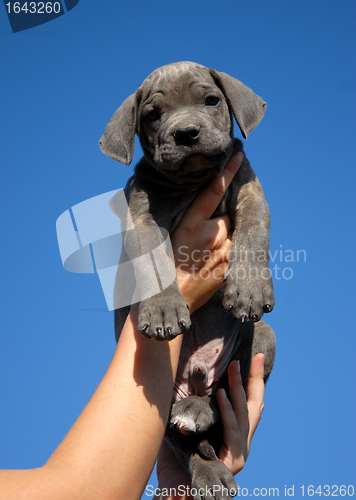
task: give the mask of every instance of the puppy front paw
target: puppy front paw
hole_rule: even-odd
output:
[[[138,329],[141,333],[147,337],[159,340],[170,340],[190,328],[191,323],[189,311],[186,302],[174,283],[168,287],[168,288],[156,295],[142,301],[139,308]]]
[[[255,322],[259,321],[262,317],[264,313],[268,313],[272,311],[274,307],[274,296],[272,279],[270,269],[263,263],[256,263],[244,262],[230,268],[226,276],[226,287],[223,302],[226,312],[231,311],[239,321],[243,322],[247,320]]]

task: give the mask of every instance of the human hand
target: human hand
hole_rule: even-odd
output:
[[[264,355],[260,353],[255,355],[251,363],[248,385],[248,398],[246,402],[246,395],[242,385],[242,381],[240,371],[240,363],[236,361],[231,362],[228,369],[228,378],[230,397],[231,403],[226,395],[224,389],[219,389],[217,393],[217,400],[220,412],[223,428],[223,444],[220,448],[218,458],[223,461],[234,475],[241,471],[247,459],[249,452],[252,438],[261,418],[264,405]]]
[[[228,380],[231,403],[227,397],[224,390],[220,388],[217,394],[217,398],[223,429],[223,443],[219,451],[218,458],[227,465],[233,475],[241,471],[248,457],[252,439],[262,415],[264,394],[264,355],[260,353],[254,357],[251,363],[248,385],[248,397],[247,401],[242,384],[241,375],[239,371],[239,363],[233,360],[228,369]],[[159,453],[157,463],[157,473],[160,490],[167,489],[173,491],[174,487],[178,493],[187,492],[191,484],[191,480],[187,471],[178,464],[174,453],[164,440]],[[189,496],[161,496],[155,498],[171,500],[183,500]]]
[[[228,260],[231,247],[231,236],[229,232],[232,224],[228,215],[211,219],[211,217],[218,206],[232,180],[243,160],[243,153],[235,154],[225,168],[222,174],[212,180],[206,188],[201,192],[187,211],[173,234],[171,239],[175,257],[177,276],[180,289],[192,312],[202,306],[223,284],[223,280],[228,268]]]

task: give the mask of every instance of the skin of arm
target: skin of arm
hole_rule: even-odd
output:
[[[182,339],[182,335],[169,342],[160,342],[146,338],[137,332],[137,307],[133,307],[122,332],[112,360],[106,373],[92,397],[62,442],[43,467],[29,470],[0,470],[0,500],[92,500],[140,499],[152,470],[161,445],[168,417]],[[243,160],[240,153],[231,160],[221,175],[213,180],[205,190],[199,195],[174,235],[173,245],[189,243],[203,250],[207,244],[210,249],[223,247],[227,252],[231,244],[228,235],[230,224],[228,217],[209,220]],[[197,281],[189,278],[190,274],[185,271],[184,278],[178,273],[178,280],[183,294],[192,312],[199,307],[222,285],[222,281],[217,284],[216,279]],[[227,263],[218,261],[214,264],[206,263],[220,268],[222,280],[227,268]],[[186,226],[191,224],[191,216],[194,223],[196,239],[192,242],[192,231]]]
[[[90,499],[119,499],[124,491],[126,498],[139,498],[150,475],[163,437],[180,349],[181,337],[170,342],[162,343],[148,340],[136,332],[136,324],[137,312],[134,311],[129,317],[107,372],[87,405],[63,441],[43,467],[29,471],[0,471],[0,498],[6,500]]]

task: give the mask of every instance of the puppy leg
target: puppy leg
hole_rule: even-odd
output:
[[[237,487],[234,477],[226,465],[218,459],[214,449],[207,439],[201,438],[197,436],[184,436],[170,429],[167,429],[165,437],[174,451],[176,455],[178,462],[189,472],[192,479],[192,493],[195,500],[229,500],[236,495]]]
[[[234,194],[229,205],[229,214],[234,223],[234,229],[229,267],[226,277],[227,283],[223,304],[226,310],[232,312],[238,320],[243,322],[247,320],[258,322],[265,313],[271,312],[274,306],[274,299],[272,277],[268,266],[269,256],[269,234],[270,220],[269,209],[261,186],[246,157],[245,158],[234,180]]]
[[[161,340],[170,340],[182,333],[190,327],[191,322],[187,304],[179,289],[173,260],[167,255],[164,248],[165,244],[164,238],[169,234],[162,228],[158,227],[150,215],[146,214],[145,218],[134,219],[135,229],[126,232],[124,243],[126,251],[134,268],[134,274],[140,301],[138,321],[138,329],[143,335]],[[131,195],[131,203],[134,197]],[[162,232],[166,232],[165,237]]]
[[[194,500],[229,500],[237,494],[237,485],[233,475],[226,465],[218,459],[211,445],[205,440],[199,446],[199,453],[191,455],[189,463],[189,468],[192,479],[192,486],[194,494]],[[202,452],[202,447],[205,450]]]
[[[257,353],[262,353],[265,355],[264,368],[264,382],[266,383],[272,370],[275,357],[276,344],[275,335],[271,327],[261,320],[259,323],[245,322],[241,327],[240,334],[242,338],[238,348],[234,356],[234,359],[240,360],[242,381],[245,391],[247,392],[251,361]]]

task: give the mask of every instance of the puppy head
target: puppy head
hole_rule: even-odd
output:
[[[180,62],[159,68],[146,78],[141,87],[121,105],[109,122],[99,144],[104,153],[122,163],[130,164],[133,156],[135,132],[138,135],[145,155],[150,164],[174,181],[180,184],[193,177],[202,181],[214,174],[220,173],[231,153],[233,141],[233,126],[231,113],[233,113],[244,138],[256,127],[264,115],[266,103],[243,84],[230,76],[191,62]]]

